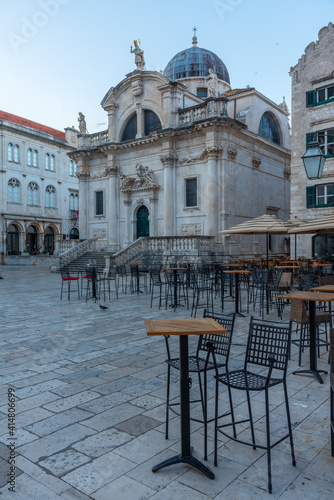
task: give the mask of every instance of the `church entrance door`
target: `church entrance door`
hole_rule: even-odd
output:
[[[137,238],[142,237],[148,237],[149,235],[149,212],[146,206],[143,205],[138,209],[137,214]]]

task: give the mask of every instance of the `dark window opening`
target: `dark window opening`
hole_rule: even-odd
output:
[[[197,88],[197,96],[201,98],[207,98],[207,88]]]
[[[197,206],[197,179],[195,178],[193,179],[186,179],[186,207],[190,207]]]
[[[95,193],[96,199],[96,215],[103,215],[104,211],[103,210],[103,191],[98,191]]]
[[[274,118],[270,113],[266,112],[262,115],[262,116],[259,127],[259,135],[272,142],[276,143],[280,146],[280,138],[279,131],[278,127]]]

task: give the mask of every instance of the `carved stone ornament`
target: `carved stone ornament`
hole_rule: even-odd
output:
[[[139,97],[143,92],[143,85],[141,80],[137,80],[132,82],[132,92],[134,97]]]
[[[163,165],[168,164],[174,164],[177,160],[178,159],[177,155],[169,154],[171,155],[164,155],[160,156],[160,159]]]
[[[120,188],[122,192],[130,192],[150,190],[158,190],[161,186],[155,183],[154,172],[148,166],[144,166],[138,163],[135,168],[136,170],[136,177],[131,176],[127,176],[120,172],[120,178],[121,184]]]
[[[192,163],[198,161],[204,160],[205,158],[205,152],[203,151],[197,155],[189,156],[184,157],[179,159],[178,163],[181,164],[187,164]]]
[[[137,205],[139,205],[140,206],[144,204],[144,202],[143,198],[138,198],[136,201]]]
[[[252,160],[253,168],[257,168],[258,169],[260,165],[262,160],[257,156],[253,156]]]
[[[218,159],[220,156],[223,150],[223,148],[219,146],[213,146],[205,149],[203,153],[209,158],[214,159]]]
[[[201,235],[202,233],[202,228],[201,224],[196,223],[198,224],[192,223],[194,224],[182,224],[181,227],[182,236],[188,236]]]
[[[117,172],[117,167],[109,167],[111,166],[107,167],[101,172],[100,172],[90,175],[91,179],[98,179],[107,177]]]
[[[78,172],[77,170],[76,175],[79,180],[88,180],[90,177],[90,173],[88,172]]]
[[[107,238],[107,232],[105,228],[96,228],[94,229],[93,230],[93,238],[102,239],[104,239],[103,240]]]
[[[287,166],[285,166],[284,171],[284,177],[287,179],[289,179],[291,175],[291,169]]]
[[[236,160],[235,159],[237,155],[237,151],[238,152],[236,147],[234,146],[230,146],[228,149],[227,154],[228,152],[228,159],[232,160]]]

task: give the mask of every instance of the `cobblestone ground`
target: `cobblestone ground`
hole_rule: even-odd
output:
[[[183,307],[159,311],[157,301],[151,310],[149,294],[119,294],[119,299],[105,302],[84,301],[72,294],[69,302],[65,296],[60,302],[61,276],[39,267],[1,267],[3,278],[0,282],[1,344],[0,367],[0,495],[17,500],[54,500],[58,499],[135,500],[156,499],[161,500],[248,499],[334,499],[334,461],[330,453],[329,407],[329,375],[324,375],[323,386],[311,377],[290,374],[297,366],[297,347],[293,347],[288,378],[288,386],[296,452],[297,466],[292,468],[288,441],[284,442],[273,450],[273,495],[268,495],[266,455],[260,450],[247,447],[224,438],[219,441],[218,468],[213,465],[213,423],[209,427],[209,455],[207,464],[217,474],[214,481],[181,463],[152,474],[152,466],[180,451],[180,422],[177,416],[171,419],[169,440],[164,437],[166,382],[165,344],[163,338],[147,337],[143,319],[190,317],[190,311]],[[273,390],[270,400],[272,432],[278,436],[284,430],[286,421],[282,390]],[[256,434],[261,442],[264,437],[264,402],[261,393],[252,397]],[[192,422],[192,443],[194,456],[203,459],[203,427]],[[234,342],[245,344],[250,315],[237,318]],[[232,346],[230,370],[242,365],[244,346]],[[237,417],[245,413],[246,405],[244,396],[235,395]],[[210,412],[213,410],[214,383],[209,379]],[[324,349],[318,367],[327,369],[328,354]],[[173,393],[178,394],[177,376],[172,374]],[[15,407],[15,428],[7,428],[12,422],[11,406]],[[233,310],[233,301],[226,301],[225,313]],[[222,390],[221,399],[224,408],[227,403],[226,394]],[[172,339],[172,350],[178,351],[177,339]],[[15,389],[15,405],[10,405],[13,393],[8,389]],[[273,310],[268,318],[277,320],[277,313]],[[303,365],[307,365],[308,351],[303,356]],[[190,339],[191,349],[196,345],[195,337]],[[105,304],[109,308],[101,311],[99,303]],[[248,429],[245,423],[243,434],[248,438]],[[218,298],[215,303],[216,312],[220,311]],[[195,379],[191,393],[197,393]],[[290,314],[287,306],[283,320]]]

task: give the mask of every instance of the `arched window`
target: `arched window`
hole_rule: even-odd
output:
[[[74,160],[70,160],[70,176],[75,176],[77,171],[77,164]]]
[[[144,135],[146,136],[155,131],[160,130],[162,128],[160,120],[154,112],[150,110],[143,110],[144,118]],[[136,138],[137,132],[137,114],[135,113],[129,118],[125,127],[121,142],[131,140]]]
[[[20,201],[20,182],[15,178],[11,178],[8,183],[8,202],[17,203],[21,202]]]
[[[135,112],[129,119],[125,127],[122,138],[121,142],[125,141],[135,139],[137,134],[137,115]]]
[[[153,111],[149,110],[144,110],[144,132],[145,136],[146,136],[155,131],[160,130],[162,128],[160,120],[156,114]]]
[[[32,166],[32,150],[30,147],[27,152],[27,164],[28,166]]]
[[[46,170],[50,170],[50,156],[47,152],[45,156],[45,168]]]
[[[276,143],[280,145],[281,141],[280,140],[280,136],[279,127],[276,120],[272,114],[266,111],[262,116],[259,127],[259,135],[260,135],[270,141]]]
[[[50,157],[50,169],[51,171],[55,171],[55,157],[56,156],[52,155]]]
[[[19,147],[20,146],[16,145],[14,147],[14,162],[19,163]]]
[[[11,162],[13,161],[13,146],[10,142],[8,145],[8,161]]]
[[[56,208],[56,191],[54,187],[50,185],[46,187],[46,207]]]
[[[37,184],[34,182],[30,182],[28,185],[28,204],[31,205],[38,205],[38,198],[39,198],[38,194],[39,189]]]
[[[33,167],[38,167],[38,154],[37,150],[34,150],[33,153]]]
[[[79,199],[78,194],[71,193],[70,198],[70,210],[73,210],[78,211],[79,209],[78,201]]]
[[[70,231],[70,239],[79,239],[79,232],[77,228],[72,228]]]

